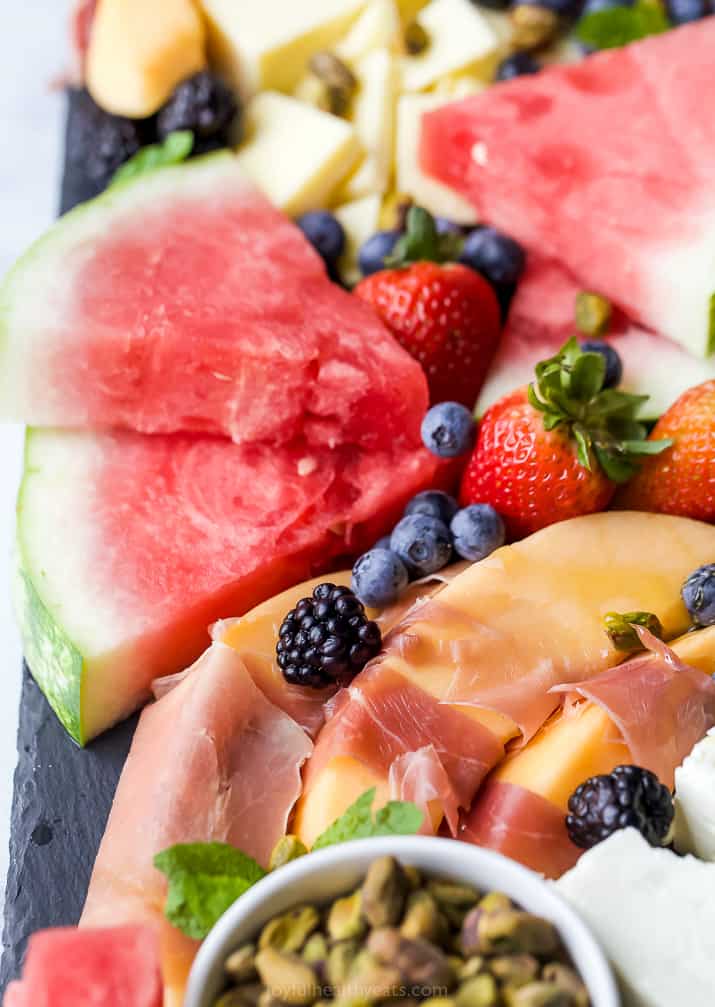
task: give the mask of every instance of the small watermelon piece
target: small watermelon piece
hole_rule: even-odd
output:
[[[162,997],[157,932],[150,926],[124,926],[91,930],[59,928],[40,931],[31,937],[21,980],[11,983],[6,990],[4,1001],[5,1007],[96,1007],[100,1005],[115,1007],[161,1007]]]
[[[118,186],[61,218],[17,263],[0,291],[0,414],[38,426],[127,428],[149,433],[188,431],[226,434],[239,443],[261,439],[282,442],[301,435],[311,444],[351,443],[370,446],[416,437],[427,402],[425,380],[419,365],[398,345],[368,306],[328,280],[323,262],[299,230],[244,178],[232,154],[222,153],[164,169]]]
[[[535,364],[554,355],[575,332],[575,300],[582,286],[558,263],[532,254],[511,305],[508,320],[494,361],[478,401],[477,412],[480,416],[498,399],[533,380]],[[693,357],[677,344],[631,323],[620,313],[615,314],[607,339],[620,354],[624,367],[621,388],[631,393],[650,396],[640,412],[646,420],[656,419],[688,388],[715,377],[715,357],[704,359]]]
[[[700,357],[715,351],[715,192],[711,181],[715,152],[715,125],[707,96],[712,89],[715,18],[706,19],[619,49],[597,53],[579,63],[554,67],[540,74],[522,77],[424,116],[421,153],[424,170],[470,199],[482,217],[529,247],[566,265],[582,284],[602,292],[635,321],[666,336]]]
[[[32,672],[69,733],[82,745],[149,699],[151,680],[180,670],[197,657],[208,643],[207,626],[217,619],[239,615],[274,593],[316,574],[346,564],[392,526],[410,496],[434,482],[437,462],[419,443],[363,451],[350,444],[315,448],[302,441],[286,445],[236,445],[224,438],[187,434],[146,436],[134,433],[31,430],[27,435],[25,472],[18,503],[18,554],[17,603],[26,656]]]

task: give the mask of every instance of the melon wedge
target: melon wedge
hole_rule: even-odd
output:
[[[233,155],[223,153],[159,171],[116,187],[60,219],[18,262],[0,291],[0,416],[40,426],[129,428],[150,434],[190,430],[225,435],[243,443],[260,439],[284,442],[301,435],[311,445],[348,444],[367,446],[416,441],[427,400],[426,381],[419,365],[393,339],[370,308],[328,280],[323,263],[299,230],[244,178]]]
[[[479,398],[477,411],[480,416],[498,399],[533,380],[535,364],[554,355],[575,330],[574,317],[576,297],[582,287],[560,264],[530,253],[526,272],[520,281],[496,355]],[[607,338],[621,357],[624,369],[621,387],[631,393],[650,396],[639,414],[646,420],[657,419],[686,389],[715,377],[715,356],[704,359],[693,356],[676,343],[629,322],[621,313],[616,313]]]
[[[703,98],[712,84],[715,18],[706,19],[623,48],[598,53],[580,63],[549,68],[545,73],[519,78],[458,104],[426,114],[423,123],[422,153],[424,169],[468,198],[484,218],[526,245],[562,262],[586,286],[606,294],[634,320],[666,336],[700,357],[715,351],[715,197],[711,184],[715,137],[710,106]]]
[[[32,430],[27,436],[25,473],[19,499],[17,603],[26,656],[34,675],[67,730],[82,745],[147,700],[152,679],[184,669],[208,644],[207,626],[217,619],[239,615],[273,594],[362,551],[395,522],[409,496],[433,481],[436,461],[421,448],[361,452],[352,446],[314,449],[301,442],[286,446],[236,446],[226,439],[185,435],[147,437],[130,433],[93,433]]]

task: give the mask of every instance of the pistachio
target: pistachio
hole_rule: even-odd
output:
[[[224,968],[227,976],[236,983],[246,982],[256,977],[255,960],[255,954],[256,950],[255,945],[250,943],[242,946],[227,957]]]
[[[322,933],[318,932],[312,934],[308,939],[303,947],[302,954],[303,959],[310,964],[312,964],[326,960],[328,955],[328,945],[326,937]]]
[[[345,983],[338,987],[338,999],[342,1005],[344,1001],[366,1000],[370,1002],[394,998],[401,989],[401,977],[397,968],[390,964],[383,963],[367,949],[363,949],[354,958]]]
[[[421,1003],[429,1004],[429,1007],[456,1007],[456,1002],[453,997],[443,996],[439,996],[435,997],[431,997]]]
[[[260,995],[257,1005],[257,1007],[282,1007],[281,1003],[271,994],[269,990],[264,989]]]
[[[421,888],[423,883],[421,873],[418,868],[410,865],[403,865],[403,871],[410,890],[415,891]],[[405,217],[409,208],[412,204],[412,200],[407,196],[403,204],[401,205],[405,207]]]
[[[455,999],[457,1007],[497,1007],[501,1002],[500,994],[496,981],[493,976],[487,973],[483,973],[462,984],[457,991]]]
[[[485,970],[485,959],[481,956],[472,956],[465,961],[461,962],[461,966],[457,973],[459,981],[463,982],[476,976]]]
[[[609,300],[599,294],[587,291],[581,291],[577,294],[575,308],[575,317],[576,327],[585,335],[592,337],[602,336],[609,329],[612,313],[612,306]]]
[[[315,973],[311,967],[298,956],[280,951],[271,946],[266,946],[256,954],[256,964],[260,977],[271,996],[285,1004],[300,1006],[311,1004],[319,997],[320,993]]]
[[[363,892],[359,889],[352,894],[337,900],[331,906],[328,915],[326,924],[328,933],[331,939],[337,941],[360,937],[366,932],[366,921],[363,915]]]
[[[244,997],[242,990],[238,987],[229,990],[222,994],[214,1003],[213,1007],[248,1007],[248,1002]]]
[[[384,856],[374,861],[368,870],[362,889],[361,907],[363,916],[372,927],[396,926],[402,916],[408,888],[408,883],[403,869],[394,857]]]
[[[410,55],[415,56],[424,52],[429,48],[431,40],[428,32],[418,21],[414,20],[406,26],[404,33],[404,41],[406,50]]]
[[[440,912],[436,902],[432,895],[426,891],[414,891],[408,897],[406,910],[400,929],[403,936],[409,938],[421,938],[439,943],[445,938],[447,931],[447,926],[445,918]]]
[[[485,895],[479,900],[478,907],[486,912],[491,912],[502,909],[509,909],[513,908],[513,904],[510,898],[502,892],[494,891]]]
[[[553,983],[571,994],[575,1007],[589,1007],[589,996],[587,988],[573,968],[558,962],[546,964],[542,971],[542,979],[547,982]]]
[[[510,16],[512,27],[512,34],[511,41],[514,48],[519,51],[529,51],[538,49],[547,45],[552,41],[560,31],[561,23],[559,16],[550,8],[529,3],[520,3],[512,8]]]
[[[465,954],[505,954],[521,952],[540,955],[551,954],[559,947],[559,940],[556,930],[550,922],[542,918],[514,909],[503,909],[490,912],[477,908],[468,914],[462,928],[461,939],[462,949]]]
[[[269,860],[269,870],[272,871],[308,853],[308,849],[298,836],[289,834],[281,838],[274,847]]]
[[[330,985],[334,987],[340,987],[345,983],[360,949],[357,941],[341,941],[333,946],[328,953],[326,964],[326,977]]]
[[[451,925],[460,928],[468,911],[473,908],[479,899],[479,893],[472,886],[454,884],[447,882],[431,881],[428,885],[428,889],[435,899],[443,914]]]
[[[259,949],[270,947],[287,952],[296,952],[300,951],[308,937],[318,926],[320,922],[320,914],[314,906],[302,906],[274,918],[265,925],[259,937]]]
[[[367,944],[368,950],[381,962],[393,965],[399,972],[404,984],[411,986],[424,997],[430,989],[433,995],[439,995],[453,988],[456,978],[446,954],[429,941],[418,938],[410,939],[403,936],[395,929],[386,927],[374,930],[369,936]]]
[[[531,955],[523,953],[493,957],[489,964],[491,973],[505,986],[516,989],[537,978],[539,971],[539,962]]]
[[[507,1007],[574,1007],[575,1001],[570,993],[563,990],[555,983],[536,981],[527,984],[516,990],[504,990],[504,1001]]]
[[[256,982],[244,983],[237,987],[242,997],[243,1004],[247,1007],[257,1007],[260,998],[263,991],[263,987],[256,973]]]

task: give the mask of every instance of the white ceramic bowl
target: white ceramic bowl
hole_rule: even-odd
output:
[[[600,946],[582,921],[549,884],[534,873],[515,862],[485,849],[448,839],[417,837],[389,837],[348,842],[305,856],[270,874],[241,897],[215,925],[200,950],[191,972],[184,1007],[212,1007],[225,985],[223,966],[227,955],[243,943],[253,939],[268,920],[302,902],[324,903],[348,892],[360,883],[370,863],[382,855],[391,854],[404,863],[416,866],[427,874],[472,884],[481,890],[501,890],[528,911],[541,915],[554,923],[590,993],[592,1007],[620,1007],[620,1000],[612,973]]]

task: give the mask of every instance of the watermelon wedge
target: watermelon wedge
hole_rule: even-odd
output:
[[[161,1007],[163,997],[160,978],[158,937],[152,927],[144,926],[123,926],[90,930],[60,928],[41,931],[31,937],[22,979],[9,985],[4,998],[5,1007],[99,1007]]]
[[[715,351],[715,192],[711,181],[715,154],[715,121],[706,95],[712,90],[715,19],[711,17],[623,48],[595,54],[580,63],[553,67],[540,74],[518,78],[459,103],[430,112],[424,117],[421,150],[423,170],[467,197],[483,217],[529,247],[566,265],[583,285],[601,292],[622,308],[630,318],[703,357]]]
[[[574,318],[576,296],[582,287],[559,263],[530,254],[527,268],[511,305],[509,315],[496,356],[481,392],[477,407],[478,416],[504,395],[533,380],[535,364],[552,356],[575,331]],[[607,339],[621,356],[624,367],[622,389],[632,393],[650,396],[640,412],[646,420],[656,419],[688,388],[715,377],[715,356],[705,359],[694,357],[677,344],[629,322],[622,313],[616,313]]]
[[[226,434],[241,444],[259,439],[283,442],[302,435],[310,445],[333,444],[384,445],[416,436],[427,401],[425,381],[420,366],[400,348],[369,307],[328,280],[322,261],[300,231],[243,177],[232,154],[222,153],[153,173],[114,188],[65,216],[19,260],[0,292],[0,416],[40,426],[127,428],[149,433],[188,431]]]
[[[32,672],[69,733],[82,745],[147,700],[152,679],[185,668],[208,644],[207,626],[217,619],[239,615],[276,592],[346,561],[369,546],[396,521],[408,497],[434,481],[436,460],[416,443],[363,451],[350,444],[325,448],[294,440],[290,445],[236,445],[224,438],[186,434],[145,436],[129,432],[86,432],[31,430],[27,435],[25,472],[19,498],[17,603],[25,653]]]

